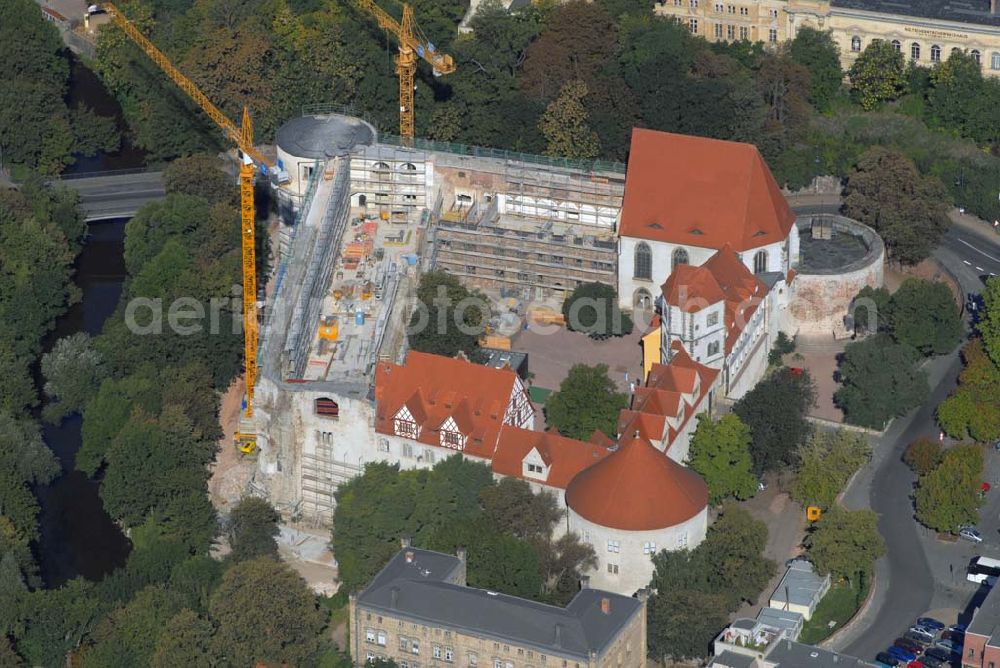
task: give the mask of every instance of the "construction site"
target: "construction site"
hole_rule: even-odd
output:
[[[390,458],[375,442],[373,390],[374,369],[379,360],[403,361],[407,351],[406,329],[416,305],[416,287],[423,272],[436,268],[451,272],[490,297],[492,321],[519,327],[534,303],[556,306],[577,283],[598,280],[612,283],[617,268],[615,226],[624,190],[623,165],[583,163],[379,136],[374,128],[357,118],[335,113],[296,118],[277,133],[277,168],[288,173],[292,221],[283,231],[281,249],[263,319],[253,421],[241,429],[256,433],[256,471],[250,488],[268,499],[287,517],[322,524],[331,520],[337,486],[362,472],[366,463]]]

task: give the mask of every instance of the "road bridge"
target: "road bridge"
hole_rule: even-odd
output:
[[[161,199],[165,196],[162,171],[122,170],[109,172],[99,172],[76,175],[66,175],[52,182],[76,190],[80,197],[80,206],[88,222],[106,219],[132,217],[146,203]]]

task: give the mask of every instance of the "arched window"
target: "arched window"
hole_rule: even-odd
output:
[[[682,248],[677,248],[673,251],[672,258],[672,266],[671,270],[673,271],[677,266],[689,264],[689,256],[687,251]]]
[[[892,46],[896,52],[901,52],[901,42],[898,40],[892,40],[891,43]]]
[[[861,38],[858,36],[853,36],[851,40],[851,52],[861,52]]]
[[[634,293],[633,305],[635,309],[648,310],[653,307],[652,295],[646,288],[640,288]]]
[[[314,403],[315,414],[320,417],[335,419],[339,418],[339,406],[337,402],[328,398],[317,398]]]
[[[645,242],[641,242],[635,247],[634,260],[634,278],[641,279],[651,279],[651,251],[649,246]]]
[[[973,49],[970,54],[976,63],[981,66],[981,54],[979,50]]]
[[[754,273],[759,274],[767,272],[768,268],[768,254],[766,250],[759,250],[754,257]]]
[[[940,62],[941,58],[941,50],[940,46],[936,45],[932,45],[930,52],[930,58],[932,62]]]
[[[919,60],[920,58],[921,48],[919,44],[915,42],[911,44],[910,56],[912,60]]]

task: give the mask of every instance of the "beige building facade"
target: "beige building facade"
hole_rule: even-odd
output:
[[[377,659],[390,659],[402,668],[644,668],[646,664],[646,614],[645,591],[640,599],[595,589],[583,588],[565,608],[466,586],[465,552],[454,556],[412,548],[404,540],[403,548],[362,592],[350,596],[350,654],[356,667]]]
[[[981,65],[984,75],[1000,77],[1000,10],[997,0],[969,0],[960,6],[938,0],[912,0],[904,14],[899,3],[882,0],[663,0],[655,4],[655,13],[676,18],[688,26],[691,32],[712,41],[731,41],[745,39],[776,45],[795,36],[802,27],[830,30],[840,49],[842,66],[847,69],[873,40],[887,40],[909,60],[927,68],[947,59],[954,50],[971,54]]]

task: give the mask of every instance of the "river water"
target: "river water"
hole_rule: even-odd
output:
[[[70,88],[66,100],[68,105],[73,108],[83,105],[94,111],[97,115],[114,117],[122,136],[121,146],[117,152],[110,154],[101,153],[91,157],[76,156],[76,162],[68,167],[64,173],[68,174],[125,169],[140,168],[145,165],[146,153],[130,142],[121,108],[116,100],[104,87],[99,77],[89,69],[75,56],[71,56],[71,69]]]
[[[43,579],[48,587],[56,587],[79,575],[92,580],[99,579],[124,563],[131,546],[118,527],[106,514],[98,493],[99,482],[74,469],[75,457],[81,445],[81,417],[73,414],[57,426],[43,425],[43,434],[46,444],[58,458],[63,470],[63,474],[49,485],[35,490],[41,506],[39,524],[41,537],[36,550]],[[80,331],[95,335],[99,333],[106,319],[114,313],[121,293],[125,272],[123,249],[125,218],[91,223],[88,237],[76,264],[75,282],[82,289],[82,299],[59,319],[46,347],[50,347],[58,339]]]
[[[35,490],[41,507],[39,518],[40,539],[35,549],[42,576],[47,587],[57,587],[78,575],[96,581],[124,564],[132,545],[105,512],[99,494],[99,483],[75,469],[75,456],[81,445],[81,417],[73,414],[58,425],[43,425],[43,439],[61,463],[63,473],[49,485]],[[48,337],[45,348],[49,349],[58,339],[80,331],[93,335],[99,334],[104,323],[116,310],[126,273],[123,259],[125,218],[90,223],[86,241],[76,263],[75,281],[82,291],[82,299],[57,321],[55,331]],[[117,153],[78,159],[66,172],[77,173],[143,167],[146,153],[129,143],[120,107],[96,75],[75,57],[71,57],[71,80],[67,103],[72,106],[85,105],[100,115],[115,117],[124,137]]]

